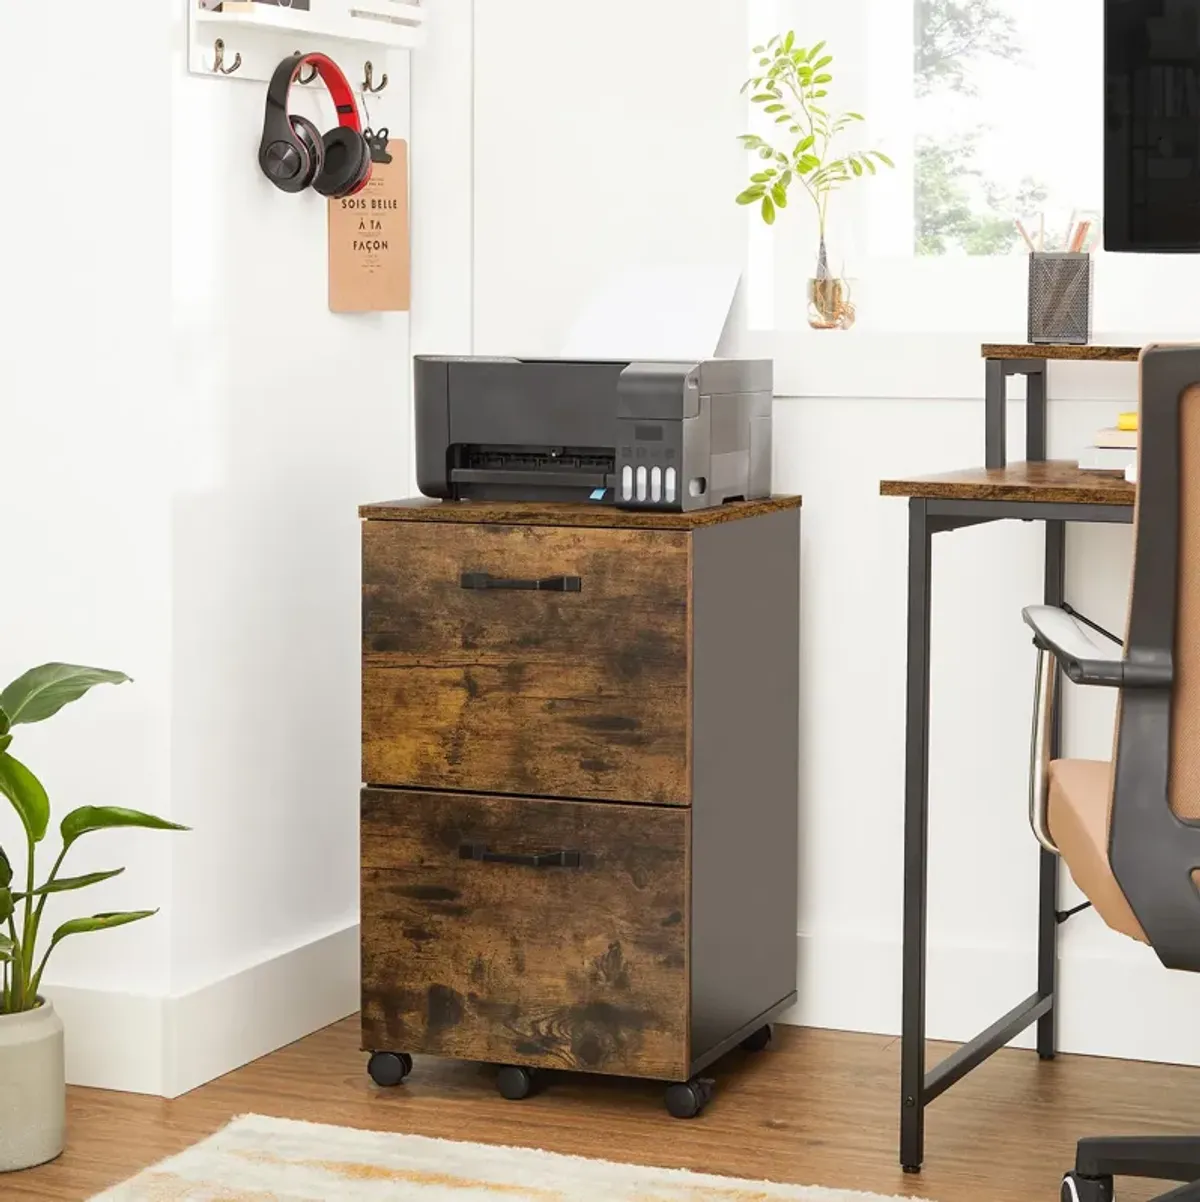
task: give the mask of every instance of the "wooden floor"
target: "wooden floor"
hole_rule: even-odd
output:
[[[56,1164],[0,1179],[3,1202],[85,1198],[204,1137],[238,1114],[250,1112],[364,1128],[542,1148],[580,1155],[933,1199],[939,1202],[1054,1202],[1061,1170],[1072,1162],[1074,1139],[1083,1134],[1200,1132],[1200,1070],[1072,1057],[1041,1064],[1031,1052],[1005,1050],[942,1097],[929,1111],[927,1165],[922,1176],[905,1176],[896,1165],[898,1042],[889,1038],[779,1027],[773,1048],[755,1057],[738,1051],[717,1067],[717,1094],[701,1120],[672,1121],[662,1109],[660,1088],[649,1083],[559,1076],[539,1096],[517,1104],[499,1099],[487,1068],[420,1059],[410,1080],[397,1090],[379,1091],[367,1083],[355,1021],[327,1029],[173,1102],[80,1089],[71,1091],[69,1149]],[[1121,1202],[1143,1202],[1156,1191],[1139,1183],[1119,1192]]]

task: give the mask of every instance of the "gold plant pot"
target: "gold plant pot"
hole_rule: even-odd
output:
[[[808,321],[810,328],[824,330],[846,330],[854,325],[856,313],[850,298],[851,292],[848,280],[827,276],[820,278],[810,278],[807,283]]]

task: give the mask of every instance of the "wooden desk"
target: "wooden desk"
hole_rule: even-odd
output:
[[[1058,913],[1058,858],[1040,849],[1037,989],[1029,997],[927,1073],[925,1068],[930,680],[931,559],[933,534],[1004,519],[1037,520],[1045,523],[1044,603],[1057,606],[1064,602],[1065,528],[1066,521],[1132,523],[1137,489],[1119,476],[1080,471],[1074,463],[1045,460],[880,482],[883,496],[909,498],[908,650],[906,708],[905,851],[901,1120],[900,1160],[906,1171],[918,1172],[924,1159],[924,1107],[1034,1022],[1038,1023],[1037,1050],[1043,1060],[1054,1057],[1057,927],[1067,916]],[[1059,756],[1060,716],[1056,708],[1051,741],[1051,757]],[[1044,443],[1044,405],[1041,428],[1030,432]]]
[[[1141,347],[1095,344],[1087,345],[1008,343],[984,344],[981,348],[986,367],[985,410],[985,466],[999,469],[1006,465],[1007,378],[1014,375],[1024,375],[1027,381],[1026,412],[1026,459],[1032,461],[1046,460],[1045,416],[1048,363],[1054,361],[1137,362]]]

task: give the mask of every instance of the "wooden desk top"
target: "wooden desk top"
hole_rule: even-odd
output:
[[[422,497],[360,506],[360,518],[375,520],[635,528],[664,529],[690,529],[778,511],[801,508],[801,496],[775,496],[759,500],[736,502],[686,513],[665,511],[621,509],[609,504],[570,503],[441,501]]]
[[[932,499],[985,500],[1134,506],[1137,488],[1118,475],[1081,471],[1073,461],[1047,461],[1043,462],[1016,462],[999,469],[973,468],[941,474],[902,480],[881,480],[880,492],[885,496],[916,497]]]
[[[1126,362],[1137,362],[1143,348],[1100,344],[1089,345],[996,343],[982,345],[982,356],[986,359],[1027,359]]]

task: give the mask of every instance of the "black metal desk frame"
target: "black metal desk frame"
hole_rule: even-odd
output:
[[[1007,428],[1007,382],[1010,376],[1024,375],[1027,383],[1026,414],[1027,461],[1041,461],[1046,459],[1046,395],[1047,361],[1043,359],[1024,359],[990,358],[985,361],[985,466],[990,469],[1006,466]]]
[[[1038,1057],[1052,1059],[1057,1048],[1054,1007],[1057,971],[1058,858],[1040,848],[1037,985],[1034,993],[930,1070],[926,1072],[926,1027],[931,571],[932,545],[936,534],[1000,520],[1044,521],[1045,527],[1044,603],[1058,605],[1064,601],[1065,529],[1067,521],[1131,524],[1134,510],[1127,504],[1112,504],[910,497],[909,506],[908,635],[906,726],[902,1058],[900,1160],[906,1172],[918,1172],[923,1164],[925,1107],[1036,1021]],[[987,363],[985,462],[988,468],[1003,468],[1006,462],[1006,380],[1013,374],[1026,374],[1029,383],[1026,406],[1026,458],[1033,462],[1046,460],[1046,361],[990,358]],[[1056,704],[1050,755],[1059,755],[1062,716]]]

